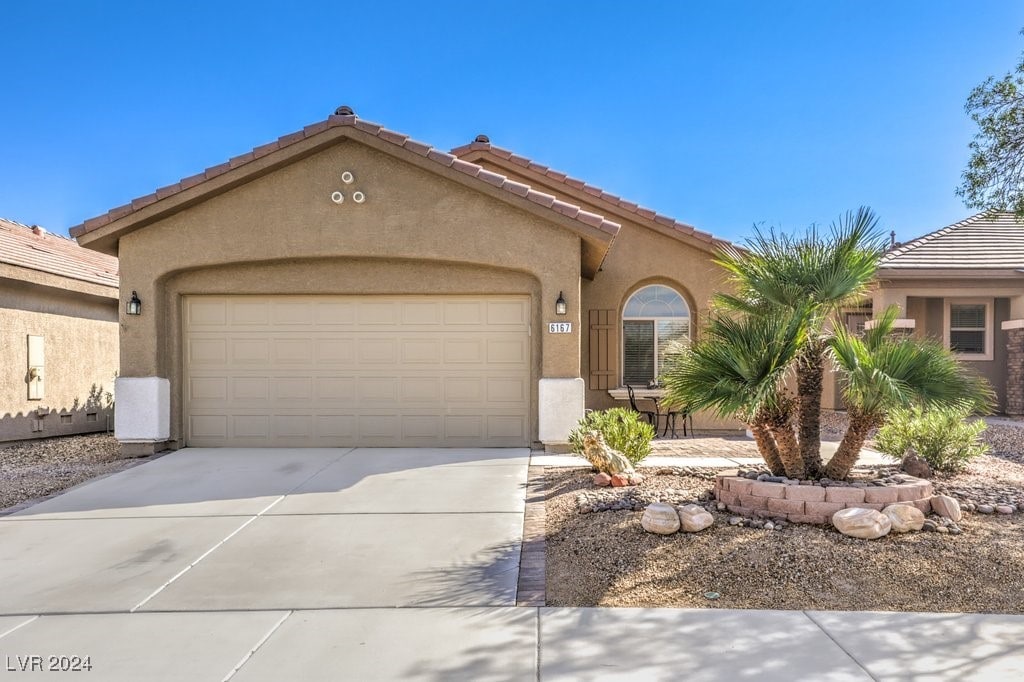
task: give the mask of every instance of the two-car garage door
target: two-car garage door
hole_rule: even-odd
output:
[[[185,386],[184,404],[186,443],[192,446],[469,446],[502,447],[529,445],[530,390],[529,297],[523,296],[189,296],[184,298]]]

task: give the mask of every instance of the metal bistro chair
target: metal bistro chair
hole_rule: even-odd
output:
[[[637,405],[634,390],[631,385],[626,384],[627,393],[631,409],[644,417],[654,428],[656,433],[658,426],[658,413],[639,409]]]
[[[670,430],[673,438],[678,437],[676,423],[679,417],[682,421],[682,427],[683,437],[687,437],[688,433],[687,426],[687,421],[689,421],[689,435],[693,435],[692,415],[687,407],[673,409],[670,405],[665,412],[660,412],[661,406],[659,402],[659,416],[665,417],[665,427],[661,437],[666,437]]]

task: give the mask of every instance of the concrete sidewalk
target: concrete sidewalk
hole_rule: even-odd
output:
[[[282,680],[473,680],[573,681],[584,680],[792,681],[949,680],[1024,680],[1024,616],[987,615],[656,609],[465,607],[119,613],[0,618],[0,680],[47,679],[47,675],[30,671],[35,656],[67,656],[88,656],[92,670],[82,678],[101,680],[277,681]]]

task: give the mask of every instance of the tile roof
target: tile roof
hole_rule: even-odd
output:
[[[301,130],[281,137],[276,141],[255,148],[251,151],[149,194],[71,228],[69,232],[74,237],[79,237],[128,215],[144,207],[172,196],[255,160],[336,127],[348,126],[431,160],[439,165],[456,170],[544,207],[562,215],[613,236],[618,232],[620,225],[594,213],[496,173],[460,159],[454,155],[437,149],[425,143],[414,140],[403,134],[384,128],[378,124],[365,121],[350,113],[330,115],[326,120],[307,126]]]
[[[600,188],[536,162],[528,158],[480,139],[487,136],[479,136],[474,142],[451,149],[451,154],[461,157],[475,151],[488,152],[499,158],[544,176],[550,179],[591,195],[596,199],[613,205],[635,215],[717,247],[724,246],[733,246],[730,242],[686,224],[608,192]]]
[[[0,217],[0,262],[69,278],[116,288],[119,284],[118,263],[117,258],[81,247],[75,241],[51,233],[37,226],[32,227]]]
[[[887,253],[881,263],[881,268],[902,269],[970,269],[993,270],[1024,270],[1024,225],[1016,221],[1013,213],[981,213],[908,242]]]

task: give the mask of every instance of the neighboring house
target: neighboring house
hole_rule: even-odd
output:
[[[898,246],[885,256],[878,273],[878,287],[873,296],[872,309],[877,312],[895,303],[902,311],[898,325],[916,336],[935,338],[956,352],[959,358],[989,380],[998,395],[998,410],[1013,415],[1024,415],[1024,225],[1017,223],[1011,213],[979,214]]]
[[[111,417],[114,383],[118,368],[118,259],[82,248],[72,240],[8,220],[0,219],[0,366],[5,370],[0,382],[0,442],[106,430]]]
[[[143,311],[128,316],[122,303],[121,376],[118,380],[117,435],[129,450],[148,451],[165,446],[560,446],[586,409],[624,405],[623,382],[645,385],[656,376],[668,342],[699,335],[698,321],[724,276],[712,260],[721,240],[493,146],[484,137],[449,154],[362,120],[342,108],[339,114],[90,220],[70,231],[84,247],[119,257],[125,292],[137,291]],[[697,426],[737,428],[738,424],[703,418]]]

